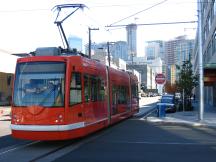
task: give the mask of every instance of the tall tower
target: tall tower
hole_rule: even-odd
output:
[[[132,60],[134,56],[137,56],[137,25],[135,24],[130,24],[126,26],[127,34],[127,38],[128,50],[129,60]]]

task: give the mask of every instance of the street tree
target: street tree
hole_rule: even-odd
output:
[[[180,69],[179,78],[177,82],[176,80],[177,91],[179,91],[182,95],[181,95],[183,103],[181,103],[185,105],[185,110],[192,110],[192,107],[191,98],[193,95],[192,91],[198,84],[198,75],[195,75],[193,74],[192,65],[189,59],[188,61],[184,61],[181,67],[178,68]],[[183,92],[184,94],[184,99],[183,97]]]
[[[165,92],[172,94],[174,94],[176,91],[176,84],[171,84],[170,81],[166,81],[165,85],[164,86]]]

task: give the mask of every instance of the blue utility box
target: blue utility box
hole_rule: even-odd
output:
[[[158,104],[157,107],[158,113],[158,117],[166,117],[166,105],[162,104]]]

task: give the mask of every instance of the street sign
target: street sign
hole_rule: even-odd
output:
[[[155,82],[158,84],[165,84],[166,80],[166,78],[164,74],[160,73],[156,75],[155,78]]]

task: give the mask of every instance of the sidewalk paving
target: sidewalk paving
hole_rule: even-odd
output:
[[[216,129],[216,108],[209,105],[204,105],[204,111],[203,120],[201,121],[199,121],[199,104],[194,102],[193,104],[194,108],[194,111],[190,111],[171,113],[167,113],[165,117],[148,117],[144,120],[148,120],[146,121],[151,122],[164,123],[175,124],[185,125],[196,126],[211,127],[215,127]]]
[[[11,107],[9,106],[0,106],[0,120],[9,120],[12,118],[10,117],[11,111]]]

